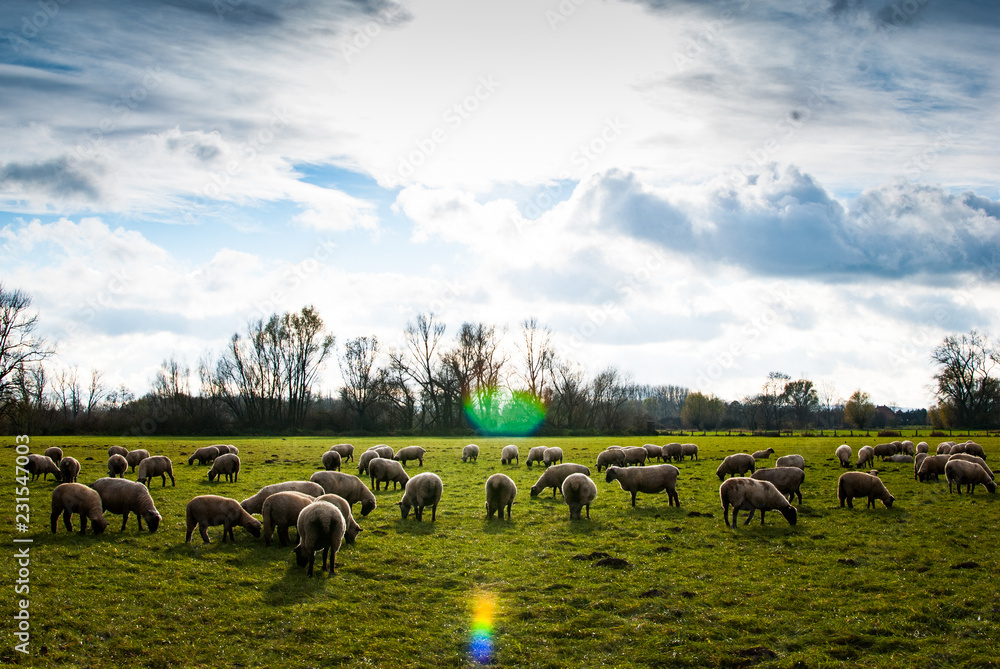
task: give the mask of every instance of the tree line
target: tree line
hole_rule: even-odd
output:
[[[234,333],[220,353],[204,355],[193,370],[174,358],[163,361],[150,384],[150,390],[138,398],[125,386],[109,387],[97,369],[82,379],[77,368],[54,368],[55,350],[37,335],[38,317],[26,292],[6,290],[0,283],[0,428],[9,433],[198,434],[358,433],[454,435],[465,434],[649,434],[672,430],[746,430],[754,432],[852,428],[864,429],[929,424],[939,428],[988,428],[1000,425],[1000,383],[995,374],[1000,358],[997,345],[978,332],[949,336],[932,352],[938,401],[932,408],[906,411],[875,405],[861,389],[844,400],[833,389],[777,372],[769,373],[758,391],[731,401],[676,385],[635,384],[630,374],[612,365],[592,374],[553,345],[552,332],[530,317],[514,332],[488,323],[463,323],[452,337],[433,313],[418,314],[391,345],[372,335],[350,338],[340,345],[313,306],[248,322],[245,331]],[[338,365],[343,385],[331,396],[318,391],[322,371],[332,364]]]

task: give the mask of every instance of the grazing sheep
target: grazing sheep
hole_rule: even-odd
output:
[[[945,455],[951,453],[951,449],[955,442],[946,441],[938,444],[935,451],[936,455]]]
[[[189,543],[196,524],[204,543],[211,543],[206,528],[213,526],[223,525],[223,544],[228,536],[231,541],[235,541],[233,530],[234,526],[241,526],[256,538],[260,538],[262,523],[246,512],[237,500],[216,495],[200,495],[189,501],[186,507],[186,536],[185,543]]]
[[[751,454],[743,453],[736,453],[728,456],[724,459],[717,469],[716,473],[720,481],[725,479],[726,475],[735,476],[743,476],[748,471],[752,473],[755,471],[755,460]]]
[[[530,489],[530,495],[533,499],[546,489],[552,486],[554,499],[565,478],[574,473],[583,473],[589,476],[590,472],[589,468],[583,465],[572,463],[562,463],[564,464],[554,465],[544,472]]]
[[[371,478],[372,485],[377,492],[381,483],[385,483],[386,490],[388,490],[388,483],[392,481],[394,491],[399,483],[404,489],[409,477],[399,462],[390,459],[380,458],[376,458],[369,462],[368,470]]]
[[[56,482],[61,481],[61,475],[59,467],[52,459],[46,456],[32,453],[27,455],[28,462],[23,467],[32,475],[30,480],[34,481],[41,475],[42,480],[46,480],[48,474],[52,474]]]
[[[426,450],[419,446],[408,446],[397,451],[393,458],[395,460],[400,462],[405,468],[408,461],[413,460],[418,460],[421,467],[423,466],[423,460]]]
[[[622,446],[616,445],[610,445],[612,446],[608,446],[606,450],[624,450]]]
[[[92,522],[93,534],[101,534],[108,527],[108,521],[104,518],[100,495],[94,490],[84,485],[77,483],[62,483],[54,489],[52,495],[51,528],[52,533],[56,533],[58,516],[62,514],[67,531],[73,532],[71,517],[75,513],[80,515],[81,528],[80,532],[81,536],[86,533],[88,519]]]
[[[301,510],[313,503],[316,498],[305,494],[292,491],[282,491],[269,496],[264,502],[262,509],[262,529],[265,545],[269,547],[275,530],[277,530],[279,545],[284,548],[289,542],[288,528],[296,525],[299,514]]]
[[[64,482],[76,482],[81,469],[81,465],[79,461],[72,457],[68,456],[61,459],[58,464],[60,475],[60,480]]]
[[[966,442],[958,443],[952,442],[949,450],[949,454],[965,453],[967,446]]]
[[[341,455],[342,461],[354,461],[354,445],[347,443],[342,443],[331,446],[329,450],[338,452]]]
[[[218,448],[215,446],[206,446],[197,449],[188,459],[188,464],[191,466],[196,458],[201,465],[214,460],[220,455]]]
[[[724,512],[724,520],[729,528],[729,507],[733,506],[732,528],[737,529],[737,513],[741,510],[750,512],[743,524],[747,525],[751,521],[755,512],[759,510],[761,515],[761,523],[763,527],[765,511],[778,510],[791,525],[795,525],[797,521],[797,511],[773,483],[752,478],[731,478],[720,485],[720,497]]]
[[[218,449],[219,455],[223,455],[229,453],[238,454],[238,449],[234,445],[226,444],[213,444],[213,446]]]
[[[108,469],[108,477],[118,477],[123,478],[128,468],[128,464],[124,456],[118,454],[114,454],[109,457],[107,465]]]
[[[625,460],[626,466],[631,465],[636,465],[644,466],[648,455],[646,449],[639,447],[631,447],[631,446],[624,449]]]
[[[965,484],[967,493],[972,494],[976,485],[981,484],[992,494],[996,492],[997,486],[984,469],[974,462],[957,459],[953,455],[944,468],[949,487],[949,493],[952,493],[952,483],[956,485],[958,493],[961,494],[961,486]]]
[[[921,482],[927,481],[931,477],[938,481],[940,475],[945,474],[945,466],[951,455],[943,454],[941,455],[929,456],[923,459],[918,472],[918,477]]]
[[[109,447],[107,452],[109,457],[113,455],[121,455],[122,457],[126,457],[128,453],[128,449],[122,446],[114,445]]]
[[[965,445],[964,453],[982,458],[985,460],[986,456],[985,452],[982,446],[977,443],[972,441],[968,441]]]
[[[653,444],[644,444],[642,448],[644,448],[647,452],[647,460],[651,461],[655,458],[662,461],[662,446]]]
[[[144,449],[138,449],[131,451],[125,456],[132,472],[134,472],[136,468],[142,461],[150,456],[148,450]]]
[[[924,459],[928,457],[928,452],[918,452],[914,459],[914,479],[917,480],[918,476],[919,469]]]
[[[792,502],[794,497],[798,496],[798,502],[802,504],[802,497],[800,488],[805,476],[804,470],[794,467],[776,467],[759,469],[752,474],[752,478],[771,482],[782,494],[787,496],[789,502]]]
[[[380,456],[373,450],[368,450],[361,454],[358,460],[358,467],[359,475],[368,475],[368,466],[371,461]]]
[[[339,495],[345,499],[351,504],[361,502],[361,510],[362,516],[366,516],[377,507],[376,499],[372,491],[367,488],[359,477],[341,472],[317,471],[310,477],[311,481],[322,486],[325,493],[330,493]]]
[[[792,454],[778,457],[775,463],[776,467],[793,467],[804,470],[805,466],[804,457],[798,454]]]
[[[841,467],[850,467],[850,463],[852,454],[852,450],[850,446],[846,444],[843,444],[836,449],[835,454],[840,463]],[[877,456],[877,446],[874,450]]]
[[[278,483],[265,486],[258,491],[255,495],[242,501],[241,506],[249,513],[262,513],[263,503],[269,496],[282,491],[293,491],[303,493],[317,498],[327,492],[318,482],[297,480]]]
[[[770,455],[775,452],[773,448],[767,448],[769,449],[755,451],[752,455],[755,460],[769,459]]]
[[[923,453],[929,453],[929,446],[927,442],[921,441],[916,446],[916,454]]]
[[[632,506],[636,507],[636,493],[653,494],[665,491],[667,493],[669,506],[680,506],[679,497],[676,491],[676,483],[679,472],[678,468],[669,464],[659,464],[636,469],[623,468],[614,466],[608,467],[605,479],[607,483],[617,480],[621,489],[630,493]]]
[[[510,464],[516,461],[519,463],[519,454],[518,447],[513,444],[509,444],[502,449],[501,456],[501,464],[504,465]]]
[[[680,446],[682,447],[681,460],[685,457],[690,456],[692,460],[697,460],[699,455],[698,445],[691,443],[685,443]]]
[[[986,464],[985,460],[978,456],[968,454],[968,453],[952,454],[948,461],[955,460],[962,460],[975,463],[985,470],[991,480],[995,480],[994,474],[990,467]]]
[[[602,472],[602,467],[606,468],[613,465],[620,467],[625,467],[625,454],[623,449],[609,449],[601,452],[598,456],[596,467],[598,472]]]
[[[546,447],[544,446],[537,446],[530,449],[526,461],[526,465],[530,468],[534,462],[543,462],[544,454]]]
[[[226,477],[227,482],[237,482],[241,464],[239,456],[228,453],[217,457],[208,473],[208,478],[211,483],[218,477],[221,483],[222,476]]]
[[[335,470],[339,471],[341,469],[342,459],[341,455],[336,451],[327,451],[321,456],[322,463],[325,469],[329,471]]]
[[[678,442],[671,442],[661,447],[661,455],[662,459],[668,462],[673,461],[679,461],[683,460],[683,445]]]
[[[561,491],[565,502],[569,508],[569,516],[571,521],[581,519],[581,509],[586,508],[587,519],[590,520],[589,507],[596,497],[598,492],[595,482],[587,475],[580,473],[574,473],[566,477],[561,486]]]
[[[901,442],[900,453],[912,456],[915,455],[915,448],[913,442],[909,440],[905,440]]]
[[[298,566],[303,567],[308,565],[307,576],[312,577],[316,550],[322,550],[323,561],[320,571],[327,570],[327,560],[329,555],[329,574],[335,574],[335,561],[346,531],[345,519],[336,505],[324,501],[315,501],[302,510],[298,517],[297,525],[298,543],[294,550]]]
[[[869,445],[863,445],[858,452],[858,458],[856,467],[860,469],[862,467],[866,465],[871,466],[874,464],[874,448]]]
[[[485,485],[485,503],[487,514],[487,520],[492,520],[494,513],[498,513],[498,519],[503,520],[503,510],[506,506],[507,514],[507,520],[510,520],[511,509],[518,490],[515,483],[508,475],[497,473],[489,477]]]
[[[130,512],[136,515],[139,530],[142,531],[142,523],[144,519],[151,533],[156,532],[162,518],[156,509],[151,496],[145,485],[120,478],[100,478],[90,486],[100,494],[104,511],[123,516],[121,531],[125,530]]]
[[[843,473],[838,480],[838,498],[842,508],[846,502],[848,508],[853,508],[852,500],[857,497],[867,498],[866,508],[875,507],[875,500],[881,500],[886,508],[891,508],[895,498],[889,493],[884,484],[877,476],[863,472],[852,472]]]
[[[442,495],[443,484],[439,476],[430,472],[423,472],[410,479],[405,486],[403,498],[397,504],[400,508],[403,521],[407,518],[409,511],[413,507],[416,520],[421,521],[424,507],[428,506],[432,507],[432,522],[436,520],[436,510]]]
[[[166,476],[170,476],[172,486],[176,486],[172,468],[172,463],[168,456],[157,456],[152,456],[143,460],[138,467],[137,482],[145,484],[148,488],[151,479],[158,475],[161,476],[162,482],[161,487],[165,487]]]
[[[884,443],[874,446],[874,456],[878,457],[884,461],[887,457],[894,455],[898,452],[898,447],[893,443]]]
[[[888,462],[901,463],[913,463],[913,456],[901,453],[897,453],[884,459],[884,461]]]
[[[463,463],[469,461],[476,462],[478,458],[479,453],[479,449],[478,445],[474,444],[469,444],[464,447],[462,453],[462,459]]]
[[[547,468],[554,464],[563,462],[563,452],[561,448],[557,447],[551,447],[544,450],[543,455],[543,465]]]
[[[393,449],[389,446],[385,444],[379,444],[368,449],[374,451],[378,454],[378,457],[391,460],[394,458],[395,453]]]
[[[325,494],[316,498],[316,501],[325,501],[334,504],[340,510],[345,522],[346,526],[344,538],[351,544],[354,544],[357,536],[363,530],[354,519],[349,502],[341,496],[334,494]]]
[[[44,451],[44,455],[48,457],[54,461],[58,466],[63,456],[63,452],[61,448],[52,446],[48,448]]]

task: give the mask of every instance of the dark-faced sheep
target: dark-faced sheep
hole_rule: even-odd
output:
[[[409,477],[399,462],[390,459],[382,458],[376,458],[369,462],[368,469],[372,485],[377,492],[383,482],[387,491],[388,485],[392,481],[394,491],[398,484],[404,489]]]
[[[842,444],[835,451],[835,456],[838,460],[841,467],[848,468],[851,464],[852,450],[850,446],[846,444]]]
[[[795,467],[760,468],[753,473],[752,478],[771,482],[783,494],[787,496],[789,502],[792,502],[794,497],[798,497],[798,503],[802,503],[801,487],[805,474],[803,470]]]
[[[513,464],[516,460],[519,464],[519,454],[518,447],[512,443],[502,448],[501,455],[501,464],[504,465]]]
[[[683,460],[684,454],[683,444],[676,442],[672,442],[661,446],[661,455],[662,459],[668,462],[675,461],[679,461]]]
[[[555,464],[563,462],[563,452],[561,448],[557,447],[548,447],[543,453],[543,465],[547,468]]]
[[[264,538],[265,546],[270,546],[273,534],[277,530],[279,545],[285,548],[289,543],[288,528],[296,525],[300,511],[315,501],[314,497],[301,493],[289,491],[275,493],[267,498],[264,502],[262,510],[262,533]]]
[[[62,514],[66,528],[69,532],[73,531],[71,516],[75,513],[80,515],[81,528],[80,532],[81,536],[86,533],[88,519],[92,522],[93,534],[102,534],[109,524],[103,515],[103,509],[100,495],[94,490],[84,485],[77,483],[61,483],[52,492],[51,527],[52,533],[56,533],[58,516]]]
[[[342,461],[341,455],[335,451],[328,451],[323,454],[321,460],[326,471],[338,471],[341,469]]]
[[[117,454],[113,454],[108,459],[107,465],[108,469],[108,477],[118,477],[123,478],[128,469],[128,464],[124,456]]]
[[[350,544],[354,544],[357,536],[363,530],[354,519],[353,516],[350,503],[341,496],[334,494],[325,494],[316,498],[316,501],[325,501],[334,504],[341,512],[345,520],[346,526],[344,537]]]
[[[948,461],[955,460],[962,460],[975,463],[984,469],[987,473],[991,481],[996,479],[991,468],[986,463],[984,459],[978,456],[968,454],[968,453],[952,454]]]
[[[325,489],[318,483],[311,481],[288,481],[265,486],[258,491],[255,495],[242,501],[241,505],[249,514],[262,513],[263,503],[270,495],[283,491],[291,491],[300,492],[314,497],[318,497],[326,493]]]
[[[108,448],[107,452],[109,457],[113,455],[121,455],[122,457],[126,457],[128,453],[128,449],[122,446],[117,445],[113,445]]]
[[[316,501],[303,509],[299,514],[297,522],[298,545],[294,549],[298,566],[303,567],[308,566],[307,575],[312,578],[316,551],[322,550],[323,561],[321,571],[326,570],[329,555],[329,574],[335,574],[336,555],[342,543],[346,528],[346,523],[340,511],[335,505],[325,501]]]
[[[342,462],[350,461],[354,461],[354,445],[347,443],[342,443],[331,446],[329,450],[338,452],[341,456]]]
[[[651,462],[654,458],[662,461],[662,446],[653,444],[644,444],[643,447],[647,452],[647,460]]]
[[[46,481],[48,474],[52,474],[55,481],[60,481],[61,477],[60,471],[58,465],[50,458],[44,455],[36,454],[33,453],[26,456],[28,460],[24,467],[31,475],[32,482],[39,477]]]
[[[838,499],[842,508],[846,502],[848,508],[853,508],[853,499],[857,497],[867,498],[866,508],[875,507],[875,500],[881,500],[886,508],[891,508],[895,498],[889,493],[884,484],[877,476],[862,472],[846,472],[838,479]]]
[[[227,535],[230,540],[235,541],[233,530],[234,526],[241,526],[256,538],[260,537],[262,524],[245,511],[238,501],[233,499],[215,495],[200,495],[189,501],[186,507],[186,536],[185,543],[189,543],[196,525],[204,543],[211,543],[206,528],[220,525],[224,527],[222,541],[226,543]]]
[[[156,532],[161,520],[161,516],[155,507],[151,496],[145,485],[121,478],[106,478],[97,479],[91,486],[95,490],[99,493],[104,511],[123,516],[121,531],[125,530],[130,513],[135,513],[140,532],[145,519],[150,533]]]
[[[680,506],[679,497],[676,491],[676,483],[679,472],[678,468],[670,464],[649,465],[642,468],[623,468],[614,466],[608,467],[605,478],[607,483],[617,480],[621,489],[631,494],[631,505],[635,508],[637,493],[652,494],[663,492],[668,493],[668,506]]]
[[[496,473],[489,477],[485,485],[485,503],[487,515],[487,520],[491,520],[496,512],[499,520],[503,520],[503,509],[507,509],[507,521],[511,516],[511,509],[517,493],[517,486],[510,477],[501,473]]]
[[[462,455],[462,463],[469,461],[476,462],[479,455],[479,447],[475,444],[468,444],[463,448]]]
[[[928,480],[932,477],[937,481],[940,475],[945,475],[945,467],[950,457],[947,453],[941,455],[929,456],[924,458],[921,463],[918,470],[917,475],[920,481],[924,482]]]
[[[60,480],[64,482],[76,482],[81,469],[81,465],[79,461],[72,457],[67,456],[61,459],[58,464],[60,473]]]
[[[61,448],[53,446],[46,449],[43,454],[53,460],[58,466],[63,456],[63,452]]]
[[[131,471],[135,471],[136,467],[146,458],[150,457],[150,453],[145,449],[136,449],[129,452],[125,457],[130,467]]]
[[[872,466],[874,463],[874,450],[872,446],[868,445],[864,445],[859,449],[857,463],[856,467],[859,469],[865,466]]]
[[[598,472],[602,472],[602,468],[607,468],[611,466],[625,467],[625,454],[623,449],[609,449],[603,451],[598,455],[596,467]]]
[[[589,468],[583,465],[572,463],[562,463],[564,464],[554,465],[546,470],[537,480],[530,490],[530,495],[533,499],[549,487],[553,488],[553,498],[555,498],[556,492],[561,490],[562,483],[570,474],[577,473],[582,473],[589,476],[590,472]]]
[[[331,471],[317,471],[310,477],[311,481],[320,484],[325,492],[339,495],[352,504],[360,502],[362,516],[367,516],[377,505],[375,496],[359,477],[347,473]]]
[[[393,459],[395,454],[393,449],[389,446],[385,444],[379,444],[368,449],[375,451],[378,455],[378,457],[391,460]]]
[[[699,456],[699,449],[697,445],[693,443],[685,443],[681,445],[682,450],[681,453],[681,460],[685,457],[691,457],[692,460],[697,460]]]
[[[732,476],[743,476],[748,472],[752,473],[756,470],[755,460],[751,454],[743,453],[736,453],[728,456],[724,459],[717,469],[716,473],[720,481],[725,479],[727,475]]]
[[[217,457],[208,473],[208,478],[210,482],[214,481],[217,477],[221,482],[223,476],[226,477],[227,482],[238,482],[238,478],[241,464],[240,457],[234,454],[228,453]]]
[[[804,470],[805,466],[804,457],[798,454],[790,454],[777,458],[775,465],[777,467],[793,467]]]
[[[192,465],[195,460],[199,460],[199,464],[203,465],[216,459],[220,454],[218,448],[215,446],[206,446],[197,449],[188,459],[188,464]]]
[[[138,467],[137,482],[142,483],[148,487],[153,478],[160,475],[162,482],[160,487],[165,487],[165,482],[168,475],[170,479],[173,487],[176,485],[172,469],[172,463],[168,456],[157,455],[159,456],[152,456],[143,460]]]
[[[544,454],[546,447],[544,446],[537,446],[530,449],[526,459],[526,465],[530,468],[534,462],[543,462]]]
[[[398,450],[393,457],[393,459],[399,462],[405,467],[408,461],[415,460],[419,460],[419,466],[423,467],[423,460],[426,450],[419,446],[408,446]]]
[[[742,510],[750,512],[743,524],[749,524],[755,512],[760,510],[761,518],[761,523],[763,527],[765,511],[778,510],[791,525],[795,525],[797,521],[797,511],[771,482],[750,478],[730,478],[722,483],[720,487],[720,497],[724,512],[724,520],[727,526],[736,529],[738,512]],[[730,506],[733,507],[732,523],[730,524],[728,515]]]
[[[755,460],[768,459],[774,452],[774,448],[767,448],[769,449],[755,451],[752,455]]]
[[[443,484],[440,478],[436,474],[429,472],[423,472],[410,479],[406,485],[403,498],[397,503],[400,508],[402,519],[406,519],[411,508],[413,508],[416,520],[421,522],[423,509],[429,505],[432,510],[432,521],[436,521],[436,510],[441,498],[443,490]]]
[[[951,493],[953,483],[960,495],[962,485],[966,485],[966,492],[972,494],[976,485],[983,485],[991,495],[996,492],[996,483],[992,480],[984,469],[974,462],[955,459],[953,455],[945,467],[945,473],[949,486],[949,493]]]
[[[643,447],[627,447],[623,450],[625,457],[626,466],[631,465],[635,465],[644,466],[649,453]]]
[[[589,509],[591,504],[598,494],[597,487],[593,480],[587,475],[580,473],[574,473],[566,477],[561,486],[563,498],[569,509],[570,520],[581,520],[581,510],[585,508],[587,519],[590,520]]]
[[[379,457],[378,453],[372,449],[364,452],[359,456],[358,463],[358,471],[359,475],[368,475],[368,467],[371,461]]]

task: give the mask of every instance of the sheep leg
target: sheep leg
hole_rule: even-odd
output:
[[[748,525],[754,516],[756,509],[751,509],[749,514],[745,520],[743,525]],[[735,514],[734,512],[734,516],[735,518]]]
[[[734,505],[733,509],[732,522],[732,527],[733,529],[737,529],[737,517],[739,509],[738,507]]]
[[[322,549],[322,562],[321,571],[327,571],[327,561],[329,549],[328,545]]]
[[[289,527],[286,525],[279,525],[277,530],[279,541],[280,546],[284,547],[288,545],[289,541]]]
[[[724,504],[724,521],[727,527],[731,526],[730,525],[728,514],[729,512],[729,508],[728,504]]]
[[[130,510],[126,509],[123,514],[123,521],[122,526],[120,531],[124,531],[126,527],[129,515],[129,511]],[[141,531],[141,517],[137,515],[137,518],[139,518],[140,526]]]
[[[203,522],[199,522],[198,525],[200,534],[203,540],[203,543],[211,543],[207,531],[207,524]]]
[[[194,524],[189,522],[187,525],[187,529],[186,534],[185,543],[189,543],[194,529]]]
[[[436,521],[436,510],[437,504],[435,503],[432,507],[432,522]]]
[[[88,519],[85,514],[81,513],[80,515],[81,519],[81,527],[80,534],[85,535],[87,527],[87,523]]]
[[[762,528],[764,526],[764,522],[765,510],[761,508],[760,513],[761,520],[761,524]]]
[[[52,533],[56,533],[57,529],[57,521],[60,514],[60,510],[54,510],[51,515],[51,529]]]
[[[589,512],[589,504],[586,505],[586,511],[588,521],[590,519]]]
[[[73,530],[71,516],[72,518],[72,512],[68,509],[63,510],[63,520],[68,532],[72,532]]]
[[[335,567],[336,551],[331,551],[330,562],[330,568],[329,572],[331,575],[335,574]]]
[[[234,533],[234,528],[233,524],[228,521],[224,522],[224,541],[227,534],[228,534],[230,542],[235,542]]]
[[[512,502],[507,504],[507,520],[510,520],[512,504]]]
[[[307,577],[312,577],[313,573],[315,557],[315,552],[311,550],[310,554],[307,573]]]
[[[637,491],[631,491],[631,505],[634,509],[636,505],[636,499]]]

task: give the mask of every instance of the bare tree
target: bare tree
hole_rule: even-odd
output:
[[[19,374],[24,375],[33,363],[38,363],[48,358],[53,352],[46,342],[37,335],[38,315],[31,307],[32,299],[27,293],[19,290],[9,291],[0,282],[0,418],[5,414],[9,404],[16,400],[14,390],[15,376]]]
[[[76,418],[82,410],[82,393],[79,382],[77,365],[71,368],[62,369],[56,379],[56,396],[59,401],[61,410],[64,417],[71,420]]]
[[[339,364],[344,384],[340,391],[341,398],[356,415],[360,429],[366,431],[369,427],[369,411],[380,399],[380,386],[385,383],[385,379],[376,366],[379,349],[378,339],[373,335],[369,337],[363,336],[346,341],[343,354],[339,357]]]
[[[103,378],[103,372],[92,368],[91,373],[91,379],[89,384],[85,410],[85,413],[89,415],[97,408],[107,395],[108,391],[102,380]]]
[[[583,427],[587,417],[588,391],[583,370],[577,365],[569,361],[554,358],[549,370],[550,377],[553,388],[553,398],[550,408],[550,420],[554,426],[569,429],[575,429]]]
[[[390,364],[398,373],[405,383],[411,381],[420,389],[419,398],[419,426],[425,429],[437,423],[444,423],[448,421],[441,375],[441,359],[440,344],[445,332],[445,325],[435,321],[434,313],[418,314],[414,322],[408,323],[404,335],[405,346],[403,350],[390,352]]]
[[[496,418],[499,410],[499,390],[502,384],[507,358],[501,347],[502,333],[498,333],[496,327],[482,323],[464,323],[460,329],[456,347],[444,356],[444,362],[456,384],[461,402],[469,402],[470,408],[479,419]]]
[[[526,390],[535,398],[543,398],[546,390],[546,373],[552,362],[554,354],[551,343],[551,332],[548,328],[539,326],[536,318],[532,317],[522,322],[520,351],[522,366],[518,369],[518,374]]]
[[[609,366],[595,376],[591,384],[591,403],[595,426],[606,431],[613,432],[621,430],[622,426],[622,409],[629,400],[631,392],[630,386],[631,382],[630,378],[613,366]]]

